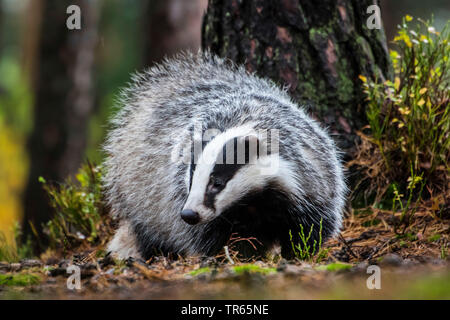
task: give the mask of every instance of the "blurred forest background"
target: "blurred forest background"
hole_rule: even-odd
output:
[[[56,181],[63,181],[67,176],[75,173],[82,161],[87,159],[98,164],[103,160],[100,146],[104,138],[107,120],[113,111],[114,100],[121,87],[127,84],[131,74],[181,50],[196,50],[200,47],[202,15],[207,6],[207,0],[86,0],[82,1],[48,0],[0,0],[0,231],[11,237],[15,222],[23,220],[24,210],[44,213],[48,208],[40,207],[41,200],[45,195],[38,181],[39,176],[50,177]],[[381,13],[388,41],[392,39],[403,16],[410,14],[417,18],[429,19],[434,13],[434,25],[439,31],[450,18],[450,2],[446,0],[382,0]],[[82,14],[82,30],[68,30],[66,26],[66,8],[71,4],[80,5]]]

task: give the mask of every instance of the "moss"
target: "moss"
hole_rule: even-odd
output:
[[[335,66],[337,74],[336,92],[339,99],[339,101],[346,103],[351,101],[354,97],[354,83],[350,72],[351,68],[351,64],[349,60],[345,56],[345,49],[339,46],[343,46],[338,42],[334,41],[336,56],[340,58],[335,62]]]
[[[346,63],[342,63],[344,64],[342,66],[337,68],[338,70],[338,75],[337,94],[340,101],[344,102],[348,102],[352,100],[353,98],[354,84],[347,74],[348,69]],[[344,61],[346,60],[341,60]]]
[[[204,268],[200,268],[192,271],[187,274],[191,276],[196,276],[201,274],[210,273],[211,271],[212,270],[208,267],[202,267]]]
[[[315,110],[322,112],[324,108],[326,108],[327,95],[326,84],[323,78],[317,74],[312,73],[310,68],[315,62],[311,55],[310,49],[307,44],[307,42],[302,36],[294,37],[294,45],[296,49],[295,58],[294,58],[298,84],[295,93],[300,102],[312,102],[315,106]],[[278,61],[280,53],[279,48],[275,48],[275,61]]]
[[[34,285],[40,283],[41,279],[38,275],[34,274],[0,274],[0,286],[23,286]]]
[[[344,48],[340,48],[341,44],[335,39],[333,32],[333,28],[330,24],[321,28],[312,28],[309,32],[309,37],[314,47],[319,51],[323,51],[328,45],[329,41],[332,41],[337,59],[334,63],[334,67],[337,74],[336,81],[336,93],[340,101],[345,103],[351,101],[354,97],[354,84],[350,74],[351,66],[350,62],[345,57],[345,53],[340,51]]]
[[[368,58],[369,61],[373,61],[374,59],[372,50],[369,43],[367,41],[364,37],[360,36],[356,38],[356,42],[358,50],[360,51],[361,55],[360,54],[361,59]],[[364,62],[368,62],[366,61],[361,61]]]
[[[427,241],[429,242],[433,242],[438,241],[441,237],[441,235],[439,234],[435,234],[433,235],[429,237],[428,237]]]
[[[229,36],[224,36],[222,39],[222,46],[221,50],[223,54],[223,56],[226,56],[227,51],[228,52],[230,45],[230,40]]]
[[[402,239],[399,243],[399,246],[402,247],[409,247],[409,242],[407,242],[403,240]]]
[[[362,226],[367,227],[375,226],[381,223],[381,220],[379,219],[372,219],[374,220],[364,221],[366,222],[362,223]]]
[[[412,233],[406,233],[404,234],[400,234],[396,235],[396,238],[399,239],[404,239],[408,241],[414,241],[418,240],[417,235]]]
[[[232,267],[233,272],[237,274],[252,273],[258,273],[265,274],[276,273],[276,268],[262,267],[252,264],[243,264],[245,265],[241,265]]]
[[[299,11],[298,13],[299,17],[299,19],[301,22],[299,26],[297,26],[301,29],[307,29],[308,27],[308,20],[304,11],[300,3],[299,3],[297,7]]]
[[[98,249],[95,254],[97,258],[104,258],[106,256],[107,252],[107,251],[102,249]]]
[[[321,265],[316,267],[316,270],[323,271],[329,271],[334,272],[343,270],[347,270],[351,268],[352,268],[352,266],[351,264],[347,264],[341,263],[335,262],[337,263],[333,263],[326,265]]]
[[[311,39],[314,44],[319,38],[318,37],[322,38],[327,37],[331,32],[330,28],[328,27],[325,27],[321,28],[311,28],[309,32],[310,39]]]

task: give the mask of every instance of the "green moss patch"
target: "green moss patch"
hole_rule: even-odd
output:
[[[316,269],[316,270],[323,271],[329,271],[334,272],[343,270],[347,270],[351,268],[352,266],[351,264],[337,263],[332,263],[330,264],[317,266]]]
[[[233,272],[237,274],[250,273],[256,273],[267,274],[274,273],[276,272],[276,268],[262,267],[252,264],[243,264],[245,265],[241,265],[232,267]]]
[[[41,279],[38,275],[32,274],[0,274],[0,286],[25,286],[34,285],[40,283]]]
[[[188,275],[193,276],[195,276],[206,273],[210,273],[211,271],[212,270],[208,267],[202,267],[204,268],[200,268],[192,271],[188,273]]]

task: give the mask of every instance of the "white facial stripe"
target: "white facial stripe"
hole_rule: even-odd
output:
[[[263,157],[261,157],[256,164],[247,165],[241,168],[227,184],[224,190],[221,191],[217,196],[215,201],[216,215],[220,214],[234,203],[241,199],[250,191],[261,190],[266,186],[269,181],[274,179],[286,190],[296,190],[295,173],[290,163],[280,158],[278,153]],[[273,171],[269,174],[264,174],[267,164],[275,161],[277,165],[277,170]]]
[[[208,143],[202,152],[197,162],[192,179],[192,186],[187,200],[183,209],[190,209],[198,212],[202,220],[206,219],[209,220],[210,216],[214,214],[212,210],[203,205],[204,196],[209,179],[209,178],[214,167],[218,156],[226,142],[236,137],[245,136],[250,134],[254,134],[253,123],[247,123],[241,126],[232,128],[218,135]]]

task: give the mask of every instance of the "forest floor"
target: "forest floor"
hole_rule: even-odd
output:
[[[276,255],[264,260],[240,261],[231,250],[231,256],[227,259],[224,254],[216,257],[204,258],[197,257],[172,259],[165,257],[154,257],[148,261],[131,260],[117,262],[98,248],[81,249],[65,256],[47,254],[36,260],[23,260],[17,263],[0,263],[0,299],[245,299],[450,299],[450,263],[448,246],[450,233],[450,219],[437,220],[419,209],[406,232],[394,232],[394,224],[397,217],[388,212],[374,209],[352,215],[346,219],[344,229],[340,236],[325,244],[326,256],[320,261],[287,261]],[[66,268],[72,264],[80,267],[81,278],[80,289],[69,290],[67,282],[73,283]],[[367,269],[371,264],[380,267],[380,289],[368,289],[376,283]]]

